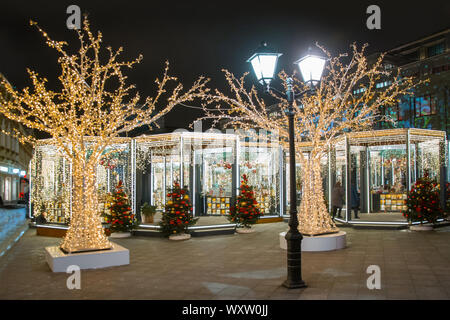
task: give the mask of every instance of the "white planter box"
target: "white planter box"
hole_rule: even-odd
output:
[[[131,237],[131,232],[114,232],[112,233],[111,233],[110,237],[113,238],[126,238]]]
[[[336,233],[316,236],[303,236],[301,250],[304,251],[312,252],[329,251],[342,249],[346,247],[346,232],[340,231]],[[287,242],[285,238],[286,232],[279,233],[280,243],[280,248],[287,250]]]
[[[50,268],[54,272],[66,272],[68,267],[71,265],[75,265],[82,269],[91,269],[104,268],[114,266],[127,265],[130,263],[129,256],[129,250],[115,243],[111,243],[113,248],[108,250],[93,251],[69,254],[64,253],[59,246],[47,247],[45,248],[46,254],[46,260]]]

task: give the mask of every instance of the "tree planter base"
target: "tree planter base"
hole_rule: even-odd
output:
[[[410,230],[415,231],[431,231],[433,230],[433,226],[431,225],[422,225],[418,224],[420,225],[411,225],[409,228]]]
[[[68,267],[72,265],[76,265],[81,269],[93,269],[110,267],[115,266],[127,265],[130,263],[129,256],[129,250],[115,243],[111,243],[113,247],[109,250],[104,250],[84,252],[69,254],[63,252],[58,246],[48,247],[45,248],[45,254],[46,260],[52,272],[66,272]]]
[[[245,234],[254,233],[255,231],[254,229],[250,228],[236,228],[236,232],[240,234]]]
[[[111,233],[110,237],[113,238],[127,238],[131,237],[131,232],[114,232],[112,233]]]
[[[169,236],[169,240],[178,241],[183,240],[187,240],[191,238],[191,235],[189,234],[179,234],[175,235],[171,235]]]
[[[346,232],[340,231],[336,233],[314,236],[303,236],[303,238],[301,246],[301,250],[311,252],[330,251],[344,249],[346,246]],[[285,238],[286,232],[279,233],[280,244],[280,248],[287,250],[287,243]]]

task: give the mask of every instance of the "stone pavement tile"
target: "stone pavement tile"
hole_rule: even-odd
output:
[[[178,300],[189,299],[189,294],[185,293],[187,292],[182,292],[178,291],[174,290],[176,291],[164,291],[151,294],[150,298],[153,300]]]
[[[213,300],[213,296],[211,295],[205,295],[195,294],[197,295],[187,296],[184,298],[187,300]]]
[[[435,276],[445,275],[450,273],[450,264],[446,265],[432,265],[431,267],[433,274],[437,275]]]
[[[308,287],[302,291],[300,295],[299,299],[304,300],[326,300],[328,296],[329,290],[330,289],[318,288],[314,288]]]
[[[335,281],[330,289],[330,292],[343,293],[353,294],[357,292],[359,287],[361,286],[361,282],[359,281],[349,281],[351,282],[343,281]]]
[[[270,294],[279,288],[281,282],[277,284],[279,285],[270,285],[260,284],[252,288],[252,292],[257,293],[266,293]]]
[[[439,274],[438,277],[440,281],[450,281],[450,272],[446,274]]]
[[[440,283],[441,287],[446,288],[450,288],[450,280],[441,280],[440,278]]]
[[[412,282],[417,286],[439,286],[440,284],[440,280],[435,275],[431,274],[411,274]]]
[[[412,286],[413,284],[413,280],[407,277],[408,278],[400,278],[392,277],[390,278],[384,277],[381,278],[381,283],[382,287],[391,286],[395,287],[400,286]]]
[[[447,295],[447,296],[450,300],[450,284],[441,284],[441,286],[440,286],[444,291]]]
[[[248,300],[248,299],[252,300],[256,299],[257,300],[262,300],[269,299],[272,293],[273,292],[269,290],[265,291],[257,291],[251,290],[240,298],[243,300]]]
[[[427,273],[431,272],[431,267],[428,265],[424,263],[419,263],[421,264],[408,264],[407,267],[411,272],[412,273]]]
[[[418,299],[425,300],[437,300],[448,299],[450,298],[447,293],[442,287],[438,286],[427,286],[415,284],[415,289],[417,296]]]
[[[357,298],[357,294],[356,293],[352,294],[347,293],[343,293],[329,292],[328,297],[327,295],[327,300],[354,300]]]
[[[387,291],[385,290],[380,290],[376,289],[370,290],[366,288],[360,288],[358,291],[356,299],[361,300],[386,300],[387,298]]]
[[[223,289],[216,294],[216,296],[226,296],[235,297],[236,299],[240,298],[245,295],[252,291],[250,290],[252,289],[248,288],[235,286],[230,286]]]
[[[223,296],[217,295],[219,296],[214,296],[210,299],[213,300],[240,300],[240,299],[234,296]]]
[[[394,285],[390,286],[387,286],[386,290],[387,290],[387,299],[404,300],[413,300],[417,299],[417,295],[416,294],[413,286],[401,285]]]
[[[304,293],[305,288],[292,289],[288,289],[284,287],[280,286],[269,295],[269,299],[278,300],[296,300],[300,298],[302,293],[303,291]]]

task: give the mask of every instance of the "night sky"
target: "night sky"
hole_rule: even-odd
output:
[[[331,2],[317,1],[204,1],[121,1],[37,1],[8,1],[1,4],[0,35],[0,70],[16,87],[21,88],[30,84],[26,72],[28,67],[47,77],[52,85],[59,72],[56,53],[45,45],[36,29],[29,26],[29,18],[33,19],[56,40],[66,40],[77,48],[78,44],[73,31],[66,29],[66,7],[76,3],[84,13],[88,13],[92,29],[102,31],[105,45],[110,45],[114,48],[124,47],[124,58],[132,59],[142,53],[145,60],[128,73],[130,82],[136,84],[141,96],[153,94],[154,80],[163,71],[165,59],[170,61],[172,74],[179,77],[187,86],[201,74],[213,79],[210,85],[224,88],[225,82],[221,69],[226,68],[238,75],[250,70],[250,64],[245,62],[263,39],[284,54],[280,59],[278,70],[293,71],[293,62],[303,55],[307,49],[317,41],[334,53],[347,52],[350,44],[355,41],[359,44],[369,43],[368,52],[383,51],[449,27],[450,1],[335,1]],[[166,127],[184,127],[201,115],[201,111],[178,106],[166,118]],[[381,7],[381,30],[367,30],[366,25],[366,7],[375,3]],[[255,81],[254,76],[250,75],[248,81]]]

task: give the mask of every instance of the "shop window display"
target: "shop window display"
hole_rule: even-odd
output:
[[[348,143],[348,154],[344,156],[346,161],[342,171],[348,173],[348,179],[344,177],[344,182],[347,187],[346,196],[346,202],[355,206],[360,213],[360,221],[375,222],[407,223],[401,213],[406,207],[407,192],[418,177],[423,177],[426,172],[432,177],[440,181],[440,172],[445,163],[445,132],[419,129],[393,129],[368,132],[359,132],[349,133],[339,138],[334,151],[338,163],[339,146]],[[330,171],[331,179],[338,180],[342,175],[337,164]],[[351,188],[355,188],[359,194],[359,204],[354,204]],[[350,206],[345,220],[352,222],[355,220],[355,215],[351,214]],[[343,157],[341,149],[341,158]]]
[[[71,211],[72,182],[70,162],[66,160],[56,146],[52,144],[51,140],[42,140],[35,148],[31,162],[31,195],[30,199],[33,216],[37,218],[37,223],[58,224],[66,224],[70,221]],[[98,207],[99,215],[103,213],[107,210],[109,202],[108,193],[113,191],[119,180],[123,181],[125,191],[133,202],[133,191],[132,170],[130,148],[130,139],[115,138],[112,142],[105,150],[97,166],[96,175],[96,187],[97,191],[99,208]],[[89,156],[89,142],[86,143],[87,156]]]
[[[265,216],[274,215],[279,215],[281,208],[281,201],[280,186],[281,182],[280,175],[280,148],[278,144],[273,144],[267,145],[248,142],[241,142],[240,147],[239,167],[241,180],[244,174],[248,177],[248,184],[253,187],[260,212]]]
[[[223,135],[224,141],[218,136],[214,139],[203,140],[201,143],[197,143],[193,147],[195,162],[193,174],[195,175],[195,189],[199,194],[194,210],[196,215],[225,216],[229,214],[230,207],[234,203],[236,195],[236,150],[237,136],[233,135]]]
[[[124,191],[128,196],[131,202],[133,201],[133,187],[132,174],[131,143],[129,139],[125,139],[118,138],[116,143],[109,145],[105,150],[97,166],[96,175],[96,183],[98,198],[99,212],[103,213],[107,212],[110,201],[110,195],[115,189],[119,182],[122,181]]]
[[[158,219],[167,202],[167,189],[172,186],[174,181],[181,183],[180,146],[179,137],[168,135],[157,135],[153,136],[142,136],[136,139],[136,160],[137,176],[140,182],[137,188],[137,208],[146,202],[155,206],[158,213],[155,219]]]
[[[176,181],[188,190],[192,203],[194,216],[224,216],[228,214],[230,207],[234,200],[236,189],[235,184],[236,171],[235,164],[237,136],[233,135],[210,133],[194,133],[185,132],[136,137],[136,164],[138,172],[137,191],[137,204],[147,202],[157,207],[157,213],[154,220],[155,225],[159,221],[166,202],[167,188]],[[207,219],[200,219],[199,224],[206,223]],[[224,219],[221,223],[228,223]]]
[[[34,148],[31,164],[31,185],[30,200],[33,216],[39,221],[43,223],[56,223],[61,224],[68,223],[70,216],[70,191],[71,181],[69,164],[58,150],[56,146],[52,145],[50,141],[43,141]]]

